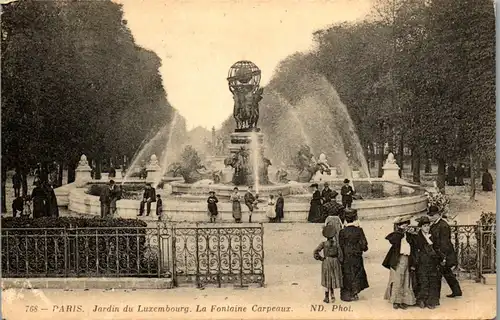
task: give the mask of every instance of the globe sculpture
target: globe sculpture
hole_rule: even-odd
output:
[[[271,165],[270,161],[264,157],[263,142],[263,135],[257,125],[259,118],[259,103],[262,99],[263,89],[259,87],[261,76],[261,71],[252,61],[238,61],[230,67],[227,79],[229,89],[233,95],[234,103],[233,115],[236,123],[236,130],[231,136],[231,144],[229,147],[231,154],[225,161],[226,166],[231,166],[234,170],[232,181],[235,185],[262,185],[269,184],[268,173],[267,167]]]
[[[247,61],[238,61],[230,67],[227,79],[228,83],[229,89],[233,95],[234,103],[233,115],[236,122],[237,132],[243,132],[260,131],[257,129],[257,125],[259,118],[259,103],[262,99],[263,89],[259,87],[261,76],[261,71],[253,62]]]

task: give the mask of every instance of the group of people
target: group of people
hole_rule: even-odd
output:
[[[419,231],[410,231],[411,219],[405,217],[396,219],[395,224],[398,229],[386,236],[391,246],[381,265],[390,270],[389,281],[384,298],[393,304],[394,309],[406,309],[410,306],[433,309],[440,305],[441,285],[441,280],[443,276],[453,292],[446,296],[452,298],[462,296],[462,291],[459,283],[452,269],[457,265],[457,257],[451,241],[451,231],[450,227],[440,214],[439,209],[435,206],[431,206],[426,215],[417,219]],[[340,217],[336,215],[327,217],[323,231],[323,235],[326,239],[314,251],[314,259],[322,261],[321,276],[321,283],[325,291],[324,303],[335,302],[335,289],[340,289],[340,296],[342,301],[354,301],[359,299],[358,294],[369,286],[363,261],[363,252],[368,251],[368,243],[364,233],[357,219],[357,211],[348,207],[345,211],[345,222],[341,221]]]
[[[357,210],[349,208],[345,209],[345,222],[341,221],[340,217],[336,215],[332,215],[327,218],[323,230],[323,235],[326,239],[314,251],[313,255],[316,260],[322,261],[321,274],[321,284],[325,289],[324,303],[335,302],[335,289],[340,289],[340,299],[347,302],[359,300],[358,294],[369,286],[363,260],[363,253],[368,250],[368,243],[363,230],[358,223]]]
[[[258,209],[258,195],[254,194],[253,187],[249,186],[247,191],[243,197],[240,195],[238,187],[235,187],[230,197],[230,201],[232,204],[232,215],[236,223],[241,223],[242,217],[242,211],[241,202],[243,201],[248,209],[249,215],[248,223],[251,223],[254,210]],[[274,195],[270,195],[267,204],[266,215],[270,222],[281,222],[284,216],[284,200],[281,190],[275,200]],[[209,205],[209,212],[213,211],[214,206],[212,203],[212,210],[210,205],[211,197],[207,201]],[[211,194],[215,197],[215,193],[211,190]],[[217,212],[216,204],[214,212]],[[215,216],[213,220],[215,221]]]
[[[328,182],[325,182],[322,191],[319,190],[319,186],[316,182],[310,186],[313,190],[312,198],[310,204],[310,208],[307,221],[314,223],[323,223],[328,216],[337,215],[343,220],[344,209],[351,208],[355,192],[353,188],[350,184],[350,180],[345,178],[344,184],[341,188],[341,199],[342,205],[335,200],[339,193],[330,188]]]
[[[110,180],[107,187],[101,189],[100,198],[99,196],[100,206],[101,218],[107,218],[111,217],[115,215],[117,209],[116,204],[117,206],[117,202],[121,197],[122,191],[120,187],[116,185],[114,180]]]
[[[420,230],[416,233],[409,230],[410,218],[400,218],[395,221],[397,230],[389,234],[386,238],[392,246],[381,264],[391,271],[385,298],[390,301],[395,309],[405,309],[409,306],[417,305],[421,308],[433,309],[440,305],[441,281],[443,276],[453,292],[446,296],[451,298],[463,296],[459,282],[451,269],[457,265],[457,257],[451,241],[451,228],[439,213],[438,207],[430,206],[427,215],[417,219]]]
[[[466,168],[464,164],[460,164],[457,168],[452,164],[448,166],[446,176],[446,182],[448,186],[465,186],[464,178],[470,178],[471,174],[471,167]],[[493,178],[491,174],[487,168],[484,167],[481,179],[482,190],[488,192],[493,191],[493,184],[494,186]]]
[[[33,218],[48,217],[58,217],[59,213],[56,196],[53,187],[55,183],[54,179],[50,179],[50,175],[46,175],[45,179],[41,179],[40,170],[35,173],[34,188],[31,195],[22,195],[21,190],[23,182],[23,177],[17,168],[12,177],[12,181],[14,192],[14,199],[12,203],[13,217],[22,216],[29,216],[33,211]],[[33,209],[31,212],[31,205],[33,205]]]

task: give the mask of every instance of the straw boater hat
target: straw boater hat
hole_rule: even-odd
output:
[[[344,183],[348,183],[351,181],[348,179],[344,179]]]
[[[335,231],[336,231],[334,226],[332,225],[328,225],[324,227],[322,233],[325,238],[331,238],[335,236]]]
[[[411,222],[411,221],[410,217],[396,217],[393,222],[394,224],[399,225],[407,223],[410,224]]]
[[[427,216],[423,216],[415,220],[418,222],[418,226],[420,227],[425,224],[429,224],[431,223],[429,218]]]
[[[209,194],[215,194],[215,191],[211,190],[210,189]]]

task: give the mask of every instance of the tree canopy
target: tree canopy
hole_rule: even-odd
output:
[[[155,53],[140,47],[136,44],[123,16],[121,5],[108,1],[45,1],[25,0],[2,5],[2,163],[8,166],[22,166],[51,161],[74,163],[82,153],[93,159],[102,159],[126,155],[130,158],[144,139],[151,133],[170,123],[174,112],[167,99],[159,69],[162,61]]]

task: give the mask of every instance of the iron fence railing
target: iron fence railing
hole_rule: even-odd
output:
[[[454,271],[459,277],[472,279],[473,278],[477,281],[481,281],[483,274],[496,273],[496,224],[490,224],[484,225],[479,223],[472,225],[464,225],[450,224],[451,234],[451,240],[455,251],[457,255],[457,266]],[[415,226],[410,226],[408,231],[418,232],[419,228]]]
[[[19,228],[1,229],[1,264],[3,277],[145,277],[172,278],[175,285],[185,282],[193,282],[198,285],[231,283],[243,286],[252,283],[264,285],[263,224],[252,226],[177,226],[159,223],[156,227],[109,227],[87,228]]]

